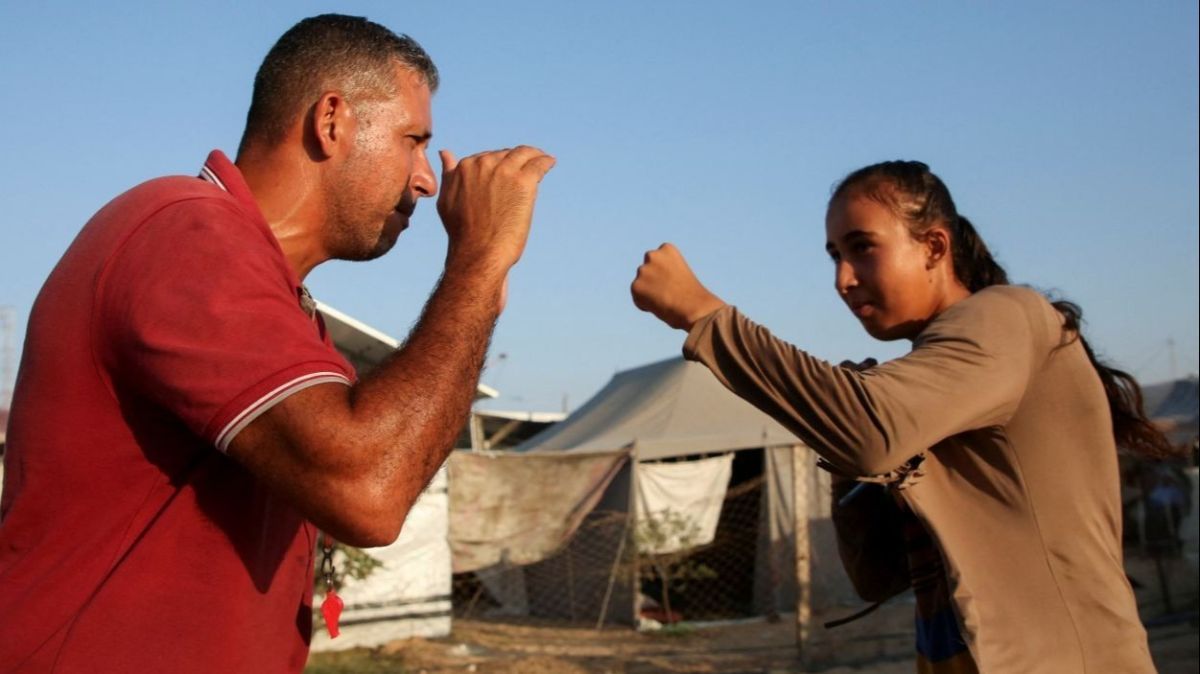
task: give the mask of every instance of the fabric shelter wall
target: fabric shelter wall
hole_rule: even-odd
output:
[[[474,571],[499,564],[526,565],[543,560],[565,545],[599,500],[621,467],[629,459],[627,450],[604,452],[532,455],[455,451],[449,459],[451,512],[455,515],[448,528],[455,572]]]

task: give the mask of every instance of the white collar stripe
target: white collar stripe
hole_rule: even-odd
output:
[[[211,182],[228,193],[229,190],[217,176],[215,172],[206,164],[201,169],[200,177]]]

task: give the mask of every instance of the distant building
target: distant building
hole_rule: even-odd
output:
[[[501,450],[510,449],[518,445],[554,424],[566,418],[567,414],[563,412],[545,412],[482,410],[473,410],[468,426],[458,441],[457,447],[481,450]]]
[[[1147,414],[1176,446],[1194,446],[1200,429],[1200,383],[1195,375],[1143,387],[1144,408]]]

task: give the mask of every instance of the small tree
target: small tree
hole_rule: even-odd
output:
[[[698,545],[701,535],[699,524],[684,514],[667,509],[659,513],[655,513],[639,523],[634,532],[635,549],[641,565],[651,569],[660,582],[662,604],[667,621],[671,622],[670,590],[675,589],[683,593],[689,581],[712,579],[718,577],[714,570],[692,558],[693,549]]]

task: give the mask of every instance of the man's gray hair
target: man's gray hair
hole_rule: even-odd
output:
[[[352,103],[355,96],[395,95],[394,72],[397,63],[421,75],[431,91],[436,91],[439,83],[438,71],[431,58],[415,40],[364,18],[333,14],[326,14],[302,20],[282,35],[266,56],[257,73],[241,149],[251,141],[275,144],[282,140],[288,129],[324,91],[335,89],[343,91]]]

